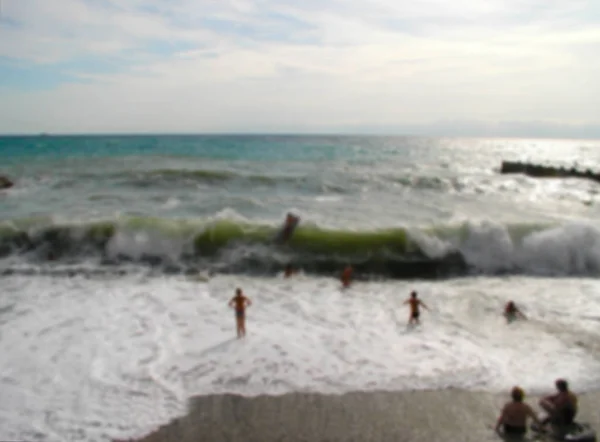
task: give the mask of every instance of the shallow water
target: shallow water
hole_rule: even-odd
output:
[[[36,432],[45,434],[48,440],[97,440],[107,437],[138,435],[185,412],[186,398],[198,394],[233,392],[248,395],[302,391],[338,393],[356,391],[456,388],[501,392],[518,383],[532,393],[546,391],[558,375],[568,378],[576,391],[596,390],[600,385],[600,283],[591,279],[472,278],[441,282],[404,282],[358,283],[344,292],[337,281],[329,278],[260,279],[218,276],[207,283],[179,276],[151,278],[131,275],[123,278],[95,278],[3,277],[1,354],[11,355],[2,362],[3,399],[0,405],[3,437],[34,437]],[[235,340],[234,319],[226,304],[238,284],[253,301],[247,320],[248,336],[243,340]],[[421,327],[406,328],[407,308],[401,304],[411,289],[416,289],[432,311],[423,311]],[[504,302],[512,296],[530,320],[507,325],[501,315]]]

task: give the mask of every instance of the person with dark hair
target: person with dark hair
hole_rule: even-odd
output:
[[[499,432],[501,427],[503,432],[506,436],[523,436],[527,430],[527,417],[531,418],[538,426],[540,423],[534,411],[527,403],[523,402],[524,396],[524,392],[520,387],[516,386],[511,391],[511,395],[512,401],[506,403],[496,423],[495,430]]]
[[[573,423],[578,410],[578,400],[576,395],[569,390],[568,382],[563,379],[558,379],[554,382],[558,393],[542,398],[539,403],[540,407],[548,413],[548,417],[542,421],[543,426],[549,423],[558,426],[567,426]]]
[[[251,305],[250,299],[246,297],[243,293],[241,288],[237,288],[234,297],[229,301],[229,306],[234,308],[236,317],[237,333],[238,338],[244,337],[246,333],[245,326],[245,311],[247,307]]]
[[[288,242],[292,236],[294,232],[300,221],[300,217],[292,213],[288,213],[285,220],[284,224],[282,228],[276,236],[275,239],[275,243],[280,244],[284,244]]]
[[[290,278],[296,271],[292,265],[293,264],[288,264],[285,266],[284,273],[284,277],[286,278]]]
[[[353,268],[351,265],[347,265],[344,269],[340,277],[340,281],[342,282],[342,286],[343,288],[347,288],[351,285],[353,273]]]
[[[420,315],[420,311],[419,307],[423,306],[422,307],[428,310],[430,309],[419,299],[416,291],[412,291],[410,298],[405,301],[404,304],[410,304],[410,313],[409,317],[408,326],[415,324],[421,324],[419,319]]]
[[[515,303],[511,300],[506,304],[504,311],[504,315],[507,320],[508,324],[519,318],[523,319],[527,319],[525,315],[516,307]]]

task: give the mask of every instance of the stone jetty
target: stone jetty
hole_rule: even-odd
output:
[[[500,173],[503,174],[524,174],[532,177],[545,178],[563,178],[572,177],[589,179],[600,183],[600,174],[596,173],[589,169],[584,171],[578,170],[574,167],[570,168],[548,166],[517,162],[503,161],[501,166]]]

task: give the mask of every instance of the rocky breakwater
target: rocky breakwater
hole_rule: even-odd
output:
[[[589,179],[600,183],[600,174],[596,173],[589,169],[585,171],[578,170],[574,167],[570,168],[548,166],[517,162],[503,161],[501,165],[500,172],[502,174],[514,174],[518,173],[533,177],[542,178],[563,178],[572,177]]]

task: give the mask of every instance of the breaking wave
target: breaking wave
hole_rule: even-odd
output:
[[[263,175],[256,175],[241,174],[230,170],[192,169],[154,169],[156,170],[133,171],[122,172],[111,175],[111,178],[124,181],[127,184],[137,187],[146,187],[158,185],[163,185],[170,182],[177,183],[187,182],[213,184],[237,180],[257,184],[274,185],[278,182],[292,182],[296,180],[294,177],[282,177]]]
[[[310,274],[337,275],[343,266],[350,263],[355,267],[357,278],[433,278],[471,275],[524,274],[561,276],[578,275],[600,275],[600,230],[592,224],[574,223],[560,225],[526,224],[503,225],[490,222],[470,222],[426,228],[394,228],[375,230],[330,229],[310,224],[301,224],[287,244],[278,246],[274,241],[280,226],[246,222],[230,219],[188,219],[178,220],[143,217],[128,217],[76,224],[53,223],[49,220],[35,220],[29,219],[6,221],[0,224],[0,255],[6,263],[15,263],[15,257],[35,266],[44,263],[79,266],[82,260],[97,259],[102,268],[124,268],[128,265],[142,264],[161,271],[176,272],[191,272],[204,271],[226,273],[267,274],[279,273],[288,262]],[[8,264],[1,268],[3,274],[24,271]]]

